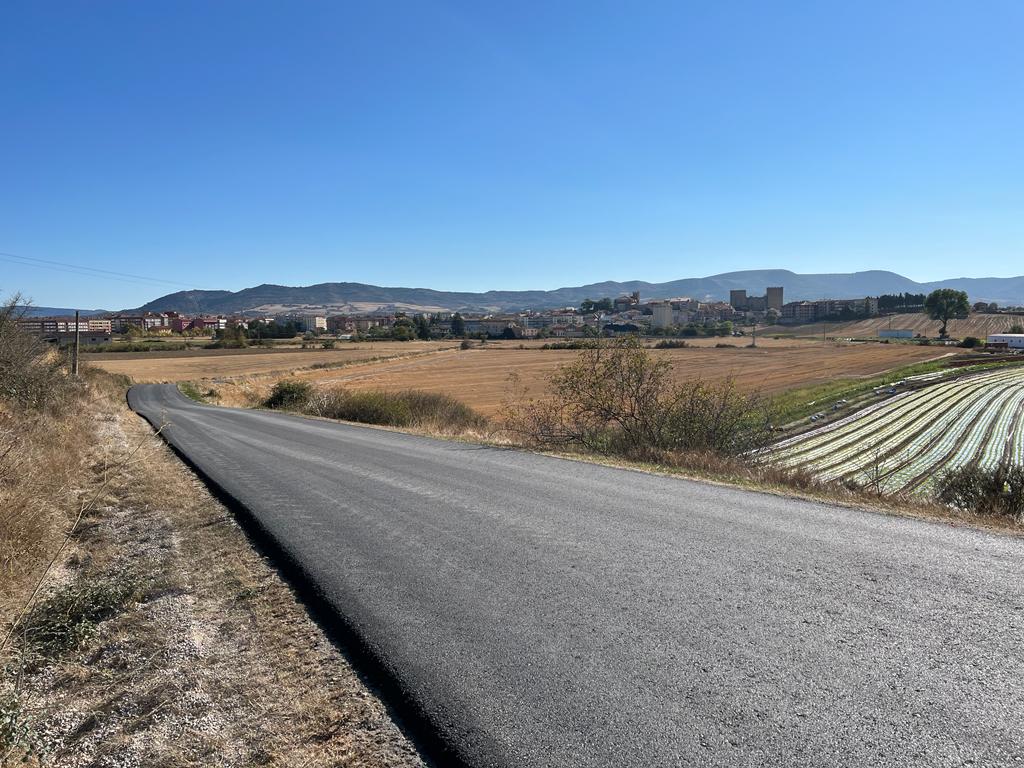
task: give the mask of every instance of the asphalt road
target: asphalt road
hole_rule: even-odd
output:
[[[129,404],[156,425],[168,421],[164,437],[254,515],[360,638],[415,711],[464,762],[476,766],[1004,765],[1024,762],[1024,541],[1011,537],[534,455],[277,414],[199,406],[164,384],[132,388]]]

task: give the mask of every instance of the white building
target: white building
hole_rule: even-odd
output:
[[[998,346],[1005,346],[1010,349],[1024,349],[1024,334],[1012,334],[1007,333],[1003,334],[990,334],[987,340],[989,345]]]
[[[658,328],[669,328],[673,323],[673,309],[671,303],[665,302],[652,305],[653,315],[653,327]]]

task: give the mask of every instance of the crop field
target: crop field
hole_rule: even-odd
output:
[[[385,342],[359,343],[339,343],[336,349],[303,350],[296,348],[250,348],[242,350],[194,350],[180,351],[95,353],[82,357],[85,362],[115,373],[128,375],[140,383],[165,382],[282,373],[318,366],[341,366],[380,358],[410,357],[451,348],[458,344],[450,342]]]
[[[827,337],[858,338],[877,338],[879,330],[890,329],[907,329],[926,337],[937,338],[942,324],[930,319],[923,313],[909,313],[840,323],[817,323],[793,326],[766,326],[758,331],[767,336],[778,334],[789,336],[822,338],[823,332]],[[948,332],[952,337],[961,338],[973,336],[984,340],[989,334],[1006,332],[1014,323],[1024,323],[1024,317],[1001,314],[972,313],[965,319],[952,319],[949,323]]]
[[[946,470],[977,462],[984,467],[992,467],[1003,461],[1024,464],[1024,367],[1014,367],[966,376],[905,392],[823,427],[777,444],[769,451],[772,460],[782,465],[807,469],[824,481],[851,480],[886,493],[908,493],[926,495],[934,490],[936,480]]]
[[[301,371],[295,375],[318,385],[390,390],[416,389],[451,394],[486,415],[496,415],[510,399],[544,394],[547,379],[558,366],[573,361],[580,352],[571,350],[520,349],[510,341],[504,346],[488,343],[485,348],[453,349],[436,354],[352,365],[332,370]],[[673,375],[680,381],[695,378],[719,380],[732,376],[742,388],[768,394],[843,378],[867,378],[902,366],[953,355],[952,350],[912,346],[868,344],[842,345],[794,341],[754,349],[699,347],[651,351],[654,355],[673,364]],[[274,380],[265,376],[225,382],[215,387],[223,394],[223,404],[239,404],[266,396]]]

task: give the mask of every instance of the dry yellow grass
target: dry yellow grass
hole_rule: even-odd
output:
[[[454,342],[369,342],[361,343],[339,342],[336,348],[327,350],[275,349],[250,348],[243,350],[192,350],[175,352],[101,353],[87,355],[87,362],[110,372],[127,375],[139,383],[166,382],[286,372],[316,365],[341,365],[375,358],[423,354],[457,346]]]
[[[542,395],[547,377],[559,366],[576,358],[576,350],[519,349],[516,343],[509,342],[466,350],[455,349],[430,356],[353,365],[337,370],[300,371],[294,375],[319,385],[342,385],[356,389],[402,390],[413,389],[450,394],[485,415],[498,413],[509,396]],[[845,377],[868,377],[900,366],[957,353],[949,349],[902,345],[858,344],[851,345],[827,344],[799,340],[771,341],[756,349],[699,347],[651,351],[655,355],[673,363],[673,375],[680,380],[697,377],[719,381],[732,375],[743,389],[773,393]],[[276,377],[249,377],[215,385],[223,405],[249,406],[267,395]]]

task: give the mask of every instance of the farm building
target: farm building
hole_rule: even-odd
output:
[[[1011,349],[1024,349],[1024,334],[1013,334],[1006,333],[1002,334],[990,334],[987,340],[989,346],[999,347],[1003,347]]]

